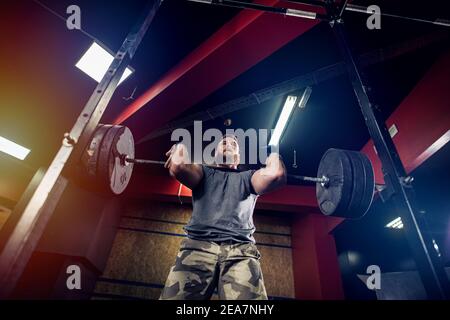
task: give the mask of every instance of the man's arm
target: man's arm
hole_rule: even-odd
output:
[[[273,153],[266,159],[266,167],[259,170],[254,173],[251,179],[252,186],[257,194],[260,195],[270,192],[285,185],[287,180],[287,176],[285,167],[280,157],[277,153]]]
[[[182,144],[177,144],[172,147],[165,155],[169,157],[165,164],[165,168],[168,168],[171,176],[175,178],[181,183],[191,189],[191,190],[195,188],[203,178],[203,171],[201,165],[195,164],[190,164],[187,148]]]

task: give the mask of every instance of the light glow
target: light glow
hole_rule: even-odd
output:
[[[284,106],[277,123],[269,144],[269,146],[278,146],[279,142],[291,115],[297,100],[297,96],[288,96],[285,102]]]
[[[400,217],[397,218],[390,222],[386,225],[387,228],[402,229],[403,227],[403,223]]]
[[[0,151],[10,155],[20,160],[24,160],[28,155],[30,152],[30,150],[15,143],[7,139],[0,136]]]
[[[81,58],[75,66],[93,79],[99,83],[107,72],[115,57],[102,47],[95,42],[91,46]],[[119,82],[119,85],[130,76],[133,72],[130,68],[126,68]]]

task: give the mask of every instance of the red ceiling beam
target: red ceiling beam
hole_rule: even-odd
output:
[[[135,135],[138,140],[150,132],[162,126],[168,121],[197,103],[221,87],[273,53],[317,24],[316,20],[308,20],[251,10],[243,10],[236,16],[148,89],[119,115],[114,122],[118,124],[123,123],[132,128]],[[271,7],[281,3],[276,0],[261,0],[257,2]]]

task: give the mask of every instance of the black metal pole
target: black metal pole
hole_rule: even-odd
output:
[[[124,71],[133,57],[163,0],[153,0],[148,2],[148,7],[128,35],[115,57],[108,71],[96,88],[80,114],[70,133],[65,134],[62,145],[25,208],[16,226],[0,254],[0,298],[8,298],[14,289],[32,254],[67,184],[67,179],[63,178],[62,173],[69,173],[71,168],[76,164],[91,137],[115,91]]]
[[[321,7],[325,7],[326,5],[324,1],[318,0],[302,0],[298,1],[294,0],[287,0],[287,2],[291,2],[291,3],[307,5]]]
[[[254,10],[271,13],[279,14],[296,17],[315,20],[317,19],[320,20],[328,21],[328,16],[320,14],[313,11],[308,11],[288,8],[276,7],[268,6],[255,3],[238,1],[234,0],[186,0],[192,2],[196,2],[208,4],[228,7],[232,7],[242,9],[247,9]]]
[[[427,232],[425,224],[417,209],[413,187],[408,181],[406,171],[400,159],[396,148],[385,124],[373,107],[366,92],[366,87],[362,80],[350,48],[344,28],[343,23],[336,23],[333,28],[338,43],[342,53],[349,76],[367,126],[381,161],[386,187],[391,189],[391,199],[404,224],[404,230],[420,276],[429,299],[437,299],[442,300],[450,298],[449,289],[449,282],[442,262],[433,246],[431,235]]]
[[[379,13],[382,16],[398,19],[416,22],[427,23],[440,26],[450,27],[450,22],[449,20],[440,18],[436,18],[435,20],[431,20],[418,17],[414,17],[397,14],[389,13],[383,11]],[[368,15],[372,14],[371,10],[367,11],[368,7],[364,6],[361,6],[353,4],[348,4],[343,7],[343,10],[360,13]]]

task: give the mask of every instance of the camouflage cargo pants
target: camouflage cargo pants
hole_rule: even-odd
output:
[[[259,261],[261,256],[255,244],[251,243],[217,244],[213,242],[201,241],[186,238],[182,243],[175,264],[170,270],[165,286],[160,297],[161,300],[209,300],[217,286],[219,300],[267,300],[267,295],[263,281],[263,277]]]

